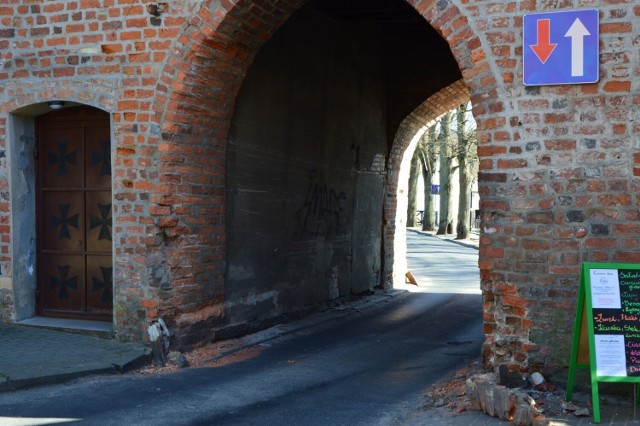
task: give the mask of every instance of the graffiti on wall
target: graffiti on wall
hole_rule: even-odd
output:
[[[317,170],[313,169],[309,171],[309,181],[307,190],[303,204],[296,212],[295,217],[298,228],[304,235],[320,236],[337,235],[347,233],[347,228],[348,218],[346,210],[347,196],[344,191],[339,191],[332,187],[328,186],[324,180],[320,178]]]

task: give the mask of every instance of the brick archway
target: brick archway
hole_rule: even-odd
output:
[[[236,95],[255,54],[289,16],[307,1],[302,0],[274,1],[259,5],[245,0],[223,2],[206,1],[194,14],[172,50],[160,75],[155,104],[160,130],[157,157],[160,172],[156,184],[151,188],[150,213],[163,238],[149,268],[164,279],[157,314],[173,318],[176,328],[192,336],[194,340],[212,337],[209,330],[221,323],[224,313],[225,230],[224,171],[226,142]],[[487,60],[479,37],[475,35],[464,14],[453,3],[408,1],[447,41],[463,75],[464,85],[469,88],[481,142],[491,139],[482,132],[505,120],[494,118],[503,109],[497,97],[496,79]],[[385,279],[388,284],[393,274],[394,241],[398,218],[392,208],[386,211],[385,242]],[[409,118],[392,154],[393,169],[386,189],[396,195],[400,156],[409,143],[405,136],[414,118]],[[201,324],[196,333],[190,325],[197,322]],[[205,214],[207,221],[196,217]]]
[[[483,228],[479,257],[484,305],[485,356],[489,364],[517,370],[557,368],[567,363],[581,262],[639,262],[640,158],[637,154],[639,95],[639,63],[631,53],[636,45],[640,8],[631,2],[597,2],[600,11],[599,56],[600,81],[594,84],[529,87],[522,86],[522,52],[529,47],[522,40],[522,15],[554,6],[537,2],[499,2],[424,0],[382,0],[361,2],[334,0],[194,0],[161,3],[157,8],[136,2],[60,2],[49,5],[12,3],[3,8],[4,24],[0,41],[0,222],[0,318],[15,321],[17,305],[13,291],[14,264],[21,262],[14,249],[17,195],[10,192],[17,179],[11,174],[13,141],[49,99],[62,99],[110,111],[114,135],[114,198],[123,210],[115,212],[116,241],[116,329],[119,339],[145,340],[147,323],[161,316],[173,322],[177,333],[185,331],[203,340],[225,314],[224,274],[226,258],[225,181],[229,129],[237,94],[256,54],[300,6],[325,5],[335,13],[345,5],[379,5],[383,23],[393,17],[384,5],[400,5],[412,17],[393,21],[404,31],[426,28],[443,36],[437,53],[450,64],[446,73],[438,56],[418,54],[421,42],[427,52],[434,46],[418,35],[408,45],[385,29],[379,32],[386,47],[407,47],[392,51],[410,64],[421,62],[427,72],[419,74],[433,85],[402,78],[417,70],[387,56],[388,64],[404,71],[387,74],[388,127],[380,157],[387,159],[397,127],[422,101],[459,78],[468,89],[478,130],[479,176]],[[355,6],[339,19],[364,19]],[[362,41],[374,51],[383,52],[368,36]],[[393,197],[397,188],[389,186],[387,195],[376,189],[377,196]],[[377,162],[380,180],[386,163]],[[389,211],[387,221],[401,220]],[[398,147],[409,143],[399,135]]]
[[[394,143],[389,156],[385,186],[384,229],[384,285],[389,288],[404,282],[404,275],[407,271],[406,256],[406,222],[408,183],[411,156],[420,137],[431,123],[441,115],[448,111],[469,100],[469,91],[463,81],[458,81],[439,91],[424,102],[403,121],[394,139]]]

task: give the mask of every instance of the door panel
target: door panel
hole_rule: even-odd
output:
[[[87,252],[96,253],[110,253],[112,249],[111,224],[112,224],[111,207],[111,191],[92,191],[86,193],[86,220]]]
[[[112,275],[113,269],[111,256],[104,256],[94,255],[87,257],[87,312],[95,314],[111,315],[112,309]]]
[[[86,187],[94,189],[106,189],[111,191],[111,149],[109,137],[109,126],[103,126],[85,130],[85,161]]]
[[[84,224],[84,203],[82,191],[51,191],[42,193],[43,201],[43,215],[44,225],[41,236],[43,243],[44,249],[48,251],[62,251],[81,252],[84,248],[84,234],[83,230]]]
[[[50,128],[44,135],[43,147],[45,156],[42,160],[42,175],[43,181],[47,188],[82,188],[83,184],[83,178],[82,161],[83,157],[82,144],[82,128]]]
[[[44,254],[44,266],[42,275],[46,278],[42,290],[42,299],[44,312],[60,311],[60,313],[73,314],[82,314],[85,295],[83,256],[66,254],[62,255],[52,254]]]
[[[38,120],[38,236],[38,314],[48,316],[82,319],[112,320],[113,300],[111,156],[110,130],[108,114],[85,106],[48,114]]]

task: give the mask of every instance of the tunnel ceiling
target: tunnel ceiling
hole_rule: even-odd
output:
[[[429,24],[425,19],[403,0],[312,0],[307,7],[345,25],[371,25],[379,27],[383,34],[384,42],[382,46],[386,59],[388,82],[388,137],[391,142],[399,125],[404,118],[432,95],[463,77],[447,43]]]

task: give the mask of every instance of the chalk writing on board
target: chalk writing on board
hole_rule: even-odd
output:
[[[626,270],[619,270],[620,285],[624,287],[624,289],[632,293],[640,290],[640,272],[636,271]]]
[[[640,301],[626,300],[627,296],[627,295],[623,293],[623,296],[626,298],[622,302],[624,312],[626,312],[629,314],[640,315]]]
[[[609,269],[592,269],[590,272],[591,292],[592,300],[592,307],[598,309],[621,309],[620,286],[617,270]]]
[[[597,373],[600,376],[627,376],[626,363],[625,341],[623,335],[594,335],[595,345]]]
[[[582,266],[578,304],[576,313],[571,360],[569,370],[566,401],[571,401],[576,370],[579,367],[588,367],[591,372],[593,417],[595,423],[600,423],[600,408],[598,390],[598,382],[627,383],[640,383],[640,264],[628,264],[584,262]]]

